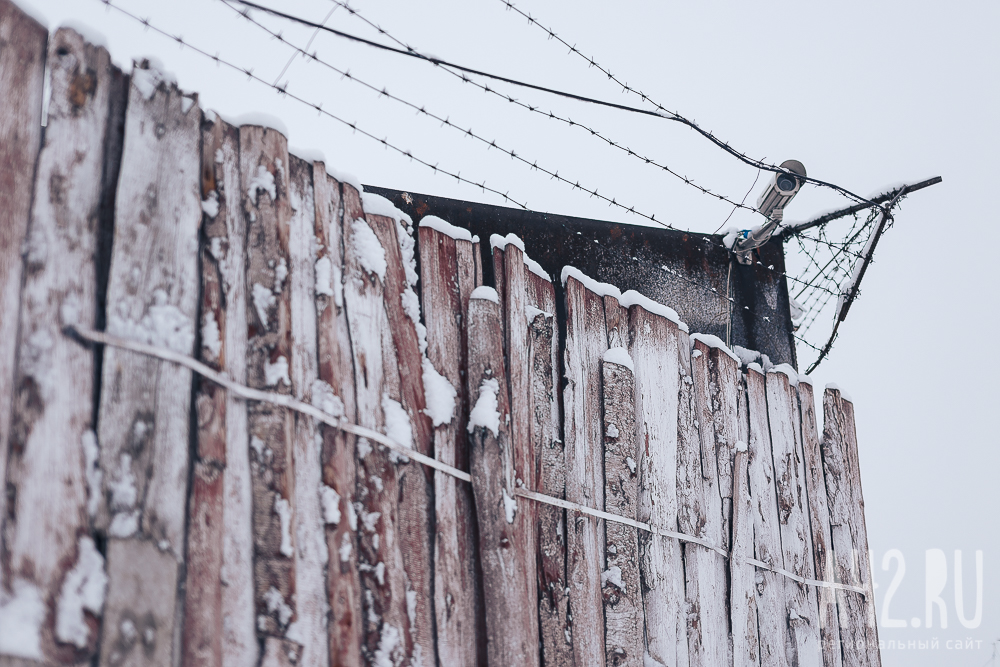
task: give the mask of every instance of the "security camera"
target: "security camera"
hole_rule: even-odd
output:
[[[787,160],[778,166],[785,171],[775,173],[769,185],[760,196],[757,202],[757,211],[770,218],[774,218],[776,213],[779,220],[784,208],[800,189],[806,174],[805,166],[797,160]]]
[[[752,264],[752,250],[761,246],[769,240],[783,219],[783,209],[799,191],[806,175],[805,165],[796,160],[787,160],[778,166],[784,171],[775,173],[770,183],[758,199],[757,210],[769,219],[766,223],[751,230],[746,230],[738,240],[734,242],[732,249],[739,263],[744,264]]]

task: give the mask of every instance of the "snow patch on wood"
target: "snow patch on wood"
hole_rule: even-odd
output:
[[[353,247],[357,260],[366,272],[377,275],[380,280],[384,280],[387,267],[385,251],[377,236],[365,220],[358,218],[352,223],[353,241]]]
[[[458,227],[438,217],[429,215],[423,217],[420,221],[418,226],[433,229],[454,239],[475,242],[470,231],[464,228]]]
[[[479,286],[473,290],[470,296],[470,299],[482,299],[491,301],[499,305],[500,302],[499,297],[495,288],[487,286]]]
[[[340,503],[341,497],[336,490],[326,485],[321,485],[321,500],[325,523],[336,526],[340,522],[342,515],[340,508]]]
[[[696,342],[700,342],[709,347],[719,349],[725,353],[738,363],[741,363],[741,358],[734,353],[719,337],[710,334],[696,333],[690,336],[691,345],[693,350]]]
[[[295,554],[291,539],[291,523],[292,513],[291,506],[288,500],[276,494],[274,504],[274,511],[279,517],[281,529],[281,535],[280,552],[287,557],[291,557]]]
[[[499,389],[499,382],[495,379],[484,379],[481,384],[479,396],[476,403],[469,416],[468,432],[472,433],[476,427],[483,427],[492,432],[494,436],[498,436],[500,425],[500,416],[498,412],[498,403],[497,396]]]
[[[424,411],[431,419],[434,427],[450,423],[454,415],[457,395],[457,391],[453,385],[435,369],[430,360],[425,357],[422,362],[423,368],[423,378],[426,406]]]
[[[603,361],[609,363],[614,363],[629,369],[634,372],[634,365],[633,360],[626,349],[621,347],[614,347],[607,350],[603,356]]]
[[[39,589],[29,582],[16,578],[12,583],[13,596],[7,596],[0,590],[0,655],[20,657],[38,660],[43,660],[40,639],[41,626],[46,616],[46,607]]]
[[[67,573],[57,605],[55,631],[57,639],[64,643],[70,643],[80,648],[86,648],[90,640],[90,628],[84,615],[85,610],[99,616],[103,606],[108,579],[105,570],[105,562],[103,557],[97,550],[92,539],[86,536],[81,536],[78,545],[78,559],[74,568]]]
[[[399,444],[409,449],[413,449],[413,439],[412,428],[409,416],[401,404],[383,393],[382,405],[385,416],[385,432],[387,436]],[[391,456],[403,458],[393,452]]]

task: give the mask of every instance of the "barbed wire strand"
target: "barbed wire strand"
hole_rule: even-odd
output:
[[[602,66],[592,57],[586,55],[576,47],[557,35],[554,30],[541,24],[538,20],[521,10],[509,0],[499,0],[508,10],[512,10],[528,20],[529,24],[536,26],[570,50],[570,54],[575,54],[586,61],[592,67],[596,68],[626,92],[637,95],[644,101],[656,107],[656,112],[643,111],[652,113],[687,126],[709,140],[717,146],[746,164],[759,169],[776,173],[782,173],[786,171],[780,167],[754,158],[731,147],[728,142],[721,140],[711,132],[703,129],[696,122],[668,109],[640,90],[631,86],[614,75],[606,68]],[[804,181],[819,186],[833,189],[860,203],[877,204],[838,185],[810,177],[799,177]]]
[[[712,133],[704,130],[693,121],[659,106],[657,111],[628,106],[547,87],[475,69],[421,53],[408,47],[401,49],[353,35],[294,15],[247,0],[238,0],[246,6],[303,25],[320,29],[331,34],[389,52],[426,61],[432,64],[449,66],[467,73],[486,77],[523,87],[578,101],[628,112],[675,121],[688,126],[746,164],[767,171],[777,173],[787,173],[786,169],[750,157],[730,147],[728,143],[719,139]],[[811,177],[796,175],[801,181],[835,190],[857,202],[876,206],[879,205],[838,185]]]

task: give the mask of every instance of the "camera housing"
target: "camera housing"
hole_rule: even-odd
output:
[[[757,203],[757,208],[759,212],[770,218],[776,214],[780,216],[783,209],[801,188],[806,172],[804,165],[796,160],[786,160],[778,166],[786,171],[774,174],[769,185],[759,197]]]

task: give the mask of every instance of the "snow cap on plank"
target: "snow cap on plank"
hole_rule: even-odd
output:
[[[835,383],[828,383],[824,389],[836,391],[840,393],[842,398],[852,403],[854,402],[850,395],[841,388]]]
[[[781,373],[787,376],[791,385],[798,386],[799,376],[796,370],[790,365],[786,363],[782,363],[772,367],[768,372],[773,373]]]
[[[810,376],[804,374],[800,374],[798,378],[800,383],[804,383],[810,385],[811,388],[814,382]]]
[[[588,276],[578,269],[571,266],[564,266],[561,275],[561,281],[564,288],[570,276],[580,282],[589,290],[600,296],[613,296],[621,300],[622,295],[620,290],[613,285],[606,283],[602,283]]]
[[[423,227],[430,228],[454,239],[469,241],[474,243],[478,241],[478,237],[474,237],[469,230],[454,225],[441,218],[430,215],[422,217],[419,223],[419,227]]]
[[[741,363],[741,359],[718,337],[710,334],[696,333],[691,335],[691,344],[693,348],[696,341],[700,341],[707,346],[721,350],[739,364]]]
[[[288,137],[288,128],[282,120],[276,116],[260,112],[251,112],[230,118],[222,115],[223,120],[236,127],[247,125],[254,126],[258,126],[277,131],[285,137]]]
[[[639,306],[651,313],[661,316],[676,324],[679,328],[685,332],[689,332],[689,328],[684,322],[680,320],[679,316],[675,310],[648,297],[634,290],[628,290],[619,297],[619,301],[624,308],[628,308],[634,305]]]
[[[609,363],[613,363],[627,368],[634,373],[634,363],[632,358],[626,349],[622,347],[614,347],[607,350],[603,356],[603,361]]]
[[[83,23],[72,20],[66,20],[61,23],[59,29],[67,29],[72,30],[79,34],[85,41],[95,47],[102,47],[109,51],[107,38],[104,34],[98,31],[88,24]],[[24,13],[30,13],[25,10],[26,3],[19,4],[15,3]],[[38,20],[33,14],[28,15]],[[46,24],[42,21],[38,21],[41,23]]]
[[[538,263],[527,255],[523,241],[516,234],[510,233],[504,238],[497,234],[491,235],[490,240],[491,249],[497,249],[504,250],[508,244],[518,247],[522,252],[524,264],[529,271],[551,283],[552,279]]]
[[[398,223],[404,220],[408,226],[412,226],[412,221],[409,215],[401,211],[388,199],[377,194],[365,192],[360,190],[363,208],[366,214],[378,215],[390,218]]]
[[[747,371],[753,371],[759,374],[763,375],[764,371],[760,365],[756,362],[752,362],[746,365]]]
[[[327,164],[326,167],[328,175],[343,184],[350,185],[356,189],[359,194],[364,193],[364,189],[359,179],[352,173],[339,170]]]
[[[490,240],[491,250],[499,248],[500,250],[504,250],[509,243],[517,247],[523,252],[525,252],[525,247],[523,241],[516,235],[510,232],[505,238],[497,234],[492,234]]]
[[[491,301],[499,305],[500,303],[499,296],[494,288],[486,286],[480,286],[475,289],[470,296],[470,299],[482,299]]]

